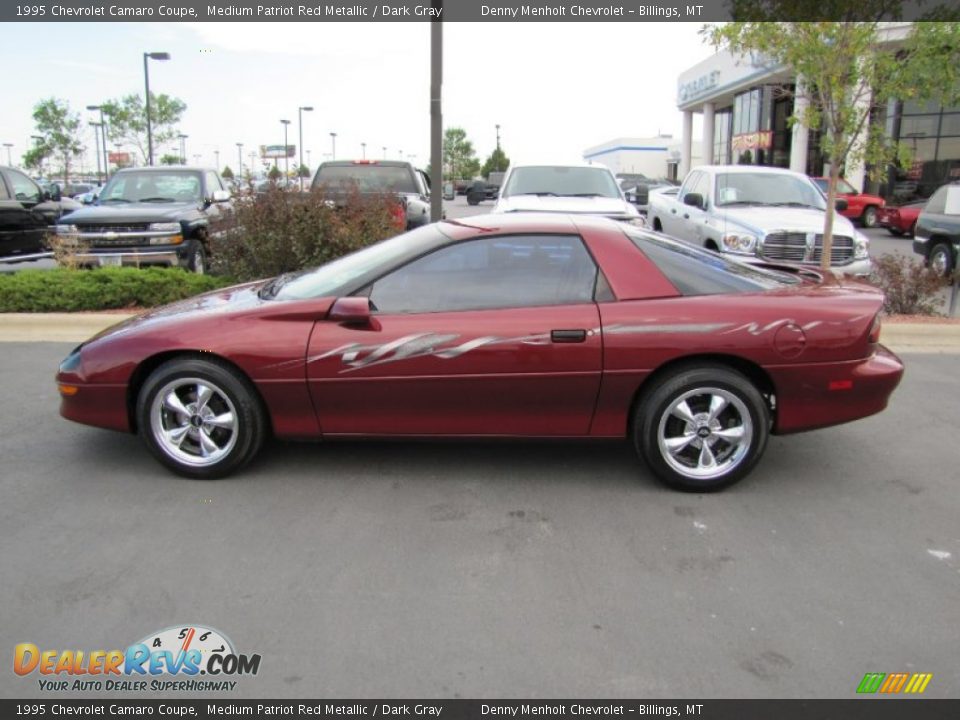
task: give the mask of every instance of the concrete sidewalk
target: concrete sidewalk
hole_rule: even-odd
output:
[[[0,313],[0,342],[82,342],[103,329],[134,315],[129,313]],[[910,353],[960,353],[960,323],[942,322],[916,323],[887,321],[883,324],[881,341],[895,352]]]

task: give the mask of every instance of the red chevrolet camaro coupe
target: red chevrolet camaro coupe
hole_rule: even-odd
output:
[[[713,491],[743,478],[759,462],[770,434],[786,434],[843,423],[882,411],[902,376],[902,362],[879,343],[882,295],[871,287],[798,269],[753,267],[632,226],[598,218],[519,214],[482,216],[430,225],[382,242],[321,267],[210,293],[153,311],[114,326],[75,349],[62,363],[57,377],[66,419],[140,435],[159,462],[193,479],[221,477],[248,463],[268,436],[291,439],[418,436],[600,438],[628,438],[656,475],[675,489]]]

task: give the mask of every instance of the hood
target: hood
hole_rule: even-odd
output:
[[[805,233],[823,233],[825,211],[813,208],[749,206],[740,206],[727,209],[722,207],[716,208],[721,218],[729,224],[741,225],[755,234],[763,235],[776,231],[793,231]],[[839,235],[852,237],[856,234],[850,220],[836,213],[834,219],[834,232]]]
[[[500,198],[493,211],[501,213],[526,211],[617,216],[639,216],[638,211],[632,205],[618,198],[598,197],[566,197],[523,195]]]
[[[189,214],[198,214],[198,206],[193,203],[133,203],[129,204],[113,203],[106,205],[83,206],[63,217],[62,222],[70,224],[117,224],[179,221]]]

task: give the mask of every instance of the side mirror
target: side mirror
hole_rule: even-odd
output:
[[[212,196],[212,202],[216,203],[221,202],[229,201],[231,198],[231,194],[228,190],[224,190],[214,190]]]
[[[379,329],[379,323],[372,317],[369,298],[362,296],[339,297],[331,307],[328,316],[328,320],[350,325],[368,326],[372,329]]]
[[[836,210],[842,212],[848,208],[848,201],[843,198],[838,198],[835,202],[835,206]]]
[[[698,193],[687,193],[684,197],[684,204],[690,206],[696,207],[700,209],[704,209],[704,199],[702,195]]]

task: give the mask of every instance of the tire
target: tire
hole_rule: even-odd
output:
[[[893,227],[888,225],[887,229],[890,234],[896,237],[900,237],[904,235],[904,232],[898,228]]]
[[[877,226],[877,208],[874,206],[867,206],[862,213],[860,220],[862,227],[867,228],[872,228]]]
[[[713,492],[730,486],[749,474],[764,452],[769,435],[770,417],[766,403],[757,388],[742,374],[724,366],[706,365],[682,368],[665,377],[639,399],[633,418],[633,440],[638,454],[663,483],[674,489],[687,492]],[[718,400],[724,403],[715,410],[710,409]],[[740,439],[735,442],[737,428],[741,431]]]
[[[255,391],[248,381],[223,363],[192,358],[177,358],[163,364],[150,375],[139,392],[136,409],[139,432],[151,453],[164,465],[178,474],[195,479],[213,479],[223,477],[239,469],[251,460],[262,445],[266,432],[264,414]],[[201,391],[205,397],[198,412],[197,400]]]
[[[915,220],[911,225],[909,230],[907,235],[911,238],[915,236],[916,226],[917,224]]]
[[[950,274],[953,268],[953,261],[951,249],[946,243],[939,243],[933,247],[930,253],[928,261],[928,266],[945,277]]]
[[[197,274],[202,275],[206,273],[207,265],[206,261],[207,257],[205,248],[199,239],[192,240],[192,247],[189,253],[186,265],[186,269],[191,272]]]

